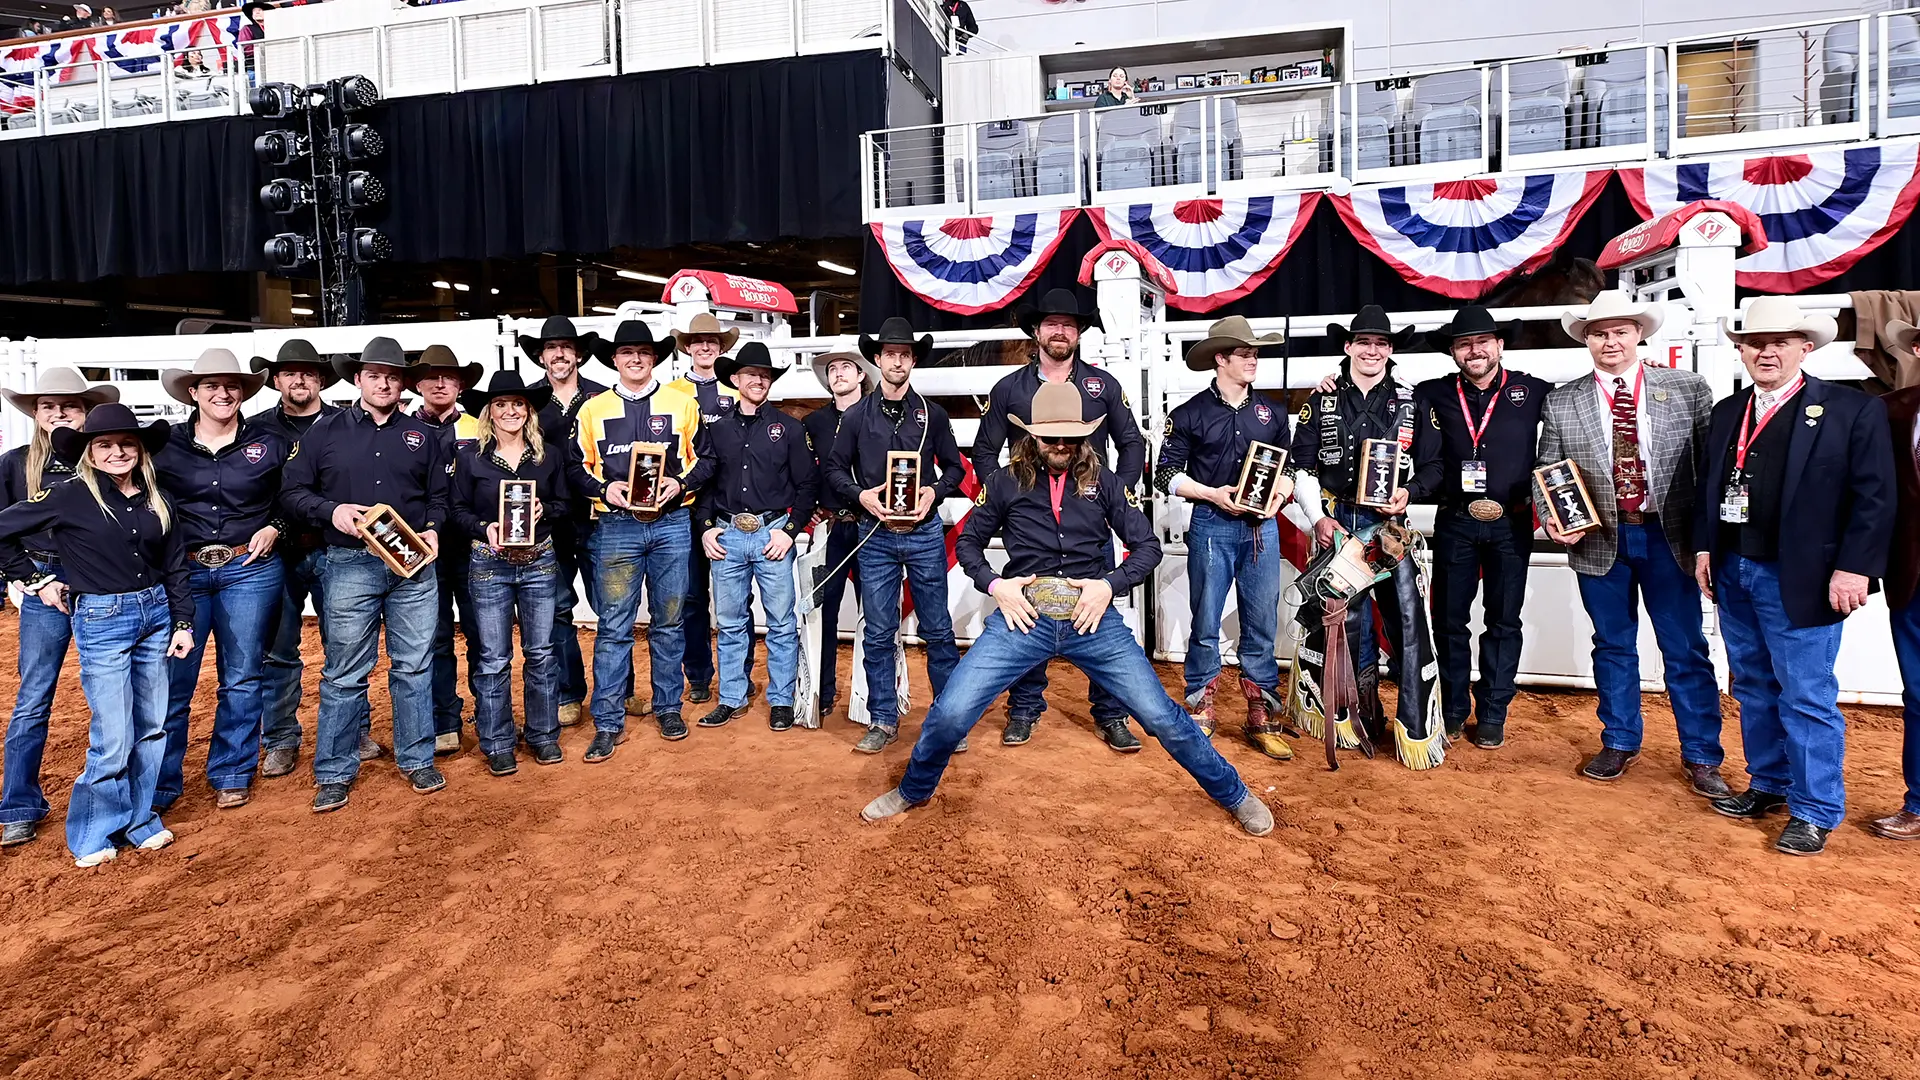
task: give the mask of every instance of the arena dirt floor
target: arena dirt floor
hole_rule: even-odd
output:
[[[1461,746],[1443,769],[1425,775],[1355,758],[1334,775],[1308,746],[1293,763],[1268,762],[1239,743],[1235,705],[1215,740],[1275,809],[1280,827],[1264,841],[1244,837],[1157,748],[1121,758],[1095,740],[1079,674],[1056,664],[1052,712],[1027,747],[1003,749],[991,714],[931,806],[879,826],[862,825],[856,811],[899,777],[909,743],[872,758],[850,753],[858,731],[841,716],[821,731],[769,732],[762,705],[729,727],[668,745],[644,721],[609,763],[581,764],[588,731],[569,731],[566,764],[493,780],[469,742],[440,795],[411,795],[387,761],[366,770],[347,810],[316,819],[306,772],[260,785],[249,808],[217,814],[202,781],[168,819],[180,842],[88,872],[72,867],[58,819],[85,748],[86,710],[74,680],[62,685],[46,778],[56,809],[40,840],[0,859],[0,1077],[421,1077],[933,1080],[1014,1077],[1920,1077],[1920,850],[1871,839],[1857,822],[1898,805],[1898,719],[1889,711],[1856,709],[1848,770],[1853,818],[1822,859],[1794,860],[1770,851],[1771,831],[1717,817],[1680,785],[1671,718],[1652,700],[1647,755],[1622,783],[1605,788],[1573,775],[1597,733],[1589,694],[1523,694],[1503,752]],[[189,777],[202,768],[213,690],[199,695]],[[12,655],[12,617],[0,621],[0,655]]]

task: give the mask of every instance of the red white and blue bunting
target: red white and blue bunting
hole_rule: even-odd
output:
[[[1612,169],[1588,171],[1484,178],[1428,184],[1393,185],[1356,189],[1348,196],[1333,196],[1334,204],[1357,241],[1390,265],[1411,285],[1457,299],[1479,300],[1507,277],[1537,268],[1551,257],[1601,192]]]
[[[1720,200],[1740,204],[1759,216],[1769,242],[1766,248],[1740,258],[1735,264],[1737,285],[1762,292],[1791,293],[1806,290],[1840,275],[1898,231],[1907,222],[1920,195],[1920,142],[1896,142],[1776,156],[1653,165],[1619,171],[1627,192],[1640,215],[1650,218],[1698,200]]]
[[[86,65],[88,61],[105,61],[108,79],[147,75],[159,69],[168,54],[187,49],[209,49],[202,61],[209,67],[223,66],[227,59],[224,47],[234,43],[241,27],[241,15],[232,13],[215,16],[182,18],[172,23],[147,25],[127,30],[107,30],[100,33],[48,39],[43,43],[25,43],[0,51],[0,114],[30,111],[36,103],[34,72],[47,71],[46,79],[59,83],[94,82],[100,69]]]
[[[1253,292],[1276,270],[1309,221],[1321,193],[1307,192],[1249,198],[1188,200],[1087,210],[1091,222],[1103,240],[1126,239],[1139,245],[1172,274],[1177,290],[1166,297],[1167,306],[1191,313],[1207,313]]]
[[[1029,288],[1050,260],[1078,210],[1069,209],[975,217],[872,223],[872,231],[893,271],[904,286],[927,303],[942,310],[964,315],[975,315],[1001,309]]]

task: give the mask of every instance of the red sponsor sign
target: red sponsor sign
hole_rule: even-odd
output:
[[[739,275],[697,270],[681,270],[672,277],[663,289],[663,302],[671,304],[699,300],[702,290],[713,307],[731,310],[764,311],[794,315],[798,310],[794,297],[787,288],[777,283]]]
[[[1710,219],[1694,220],[1707,213],[1725,214],[1742,233],[1738,254],[1744,256],[1765,248],[1768,244],[1761,219],[1747,208],[1736,203],[1716,200],[1702,200],[1689,203],[1631,228],[1608,242],[1596,264],[1602,269],[1612,269],[1656,251],[1666,250],[1678,244],[1683,229],[1693,222],[1692,231],[1703,240],[1712,241],[1726,228],[1720,221]]]

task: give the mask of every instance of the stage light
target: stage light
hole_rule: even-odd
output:
[[[816,262],[819,267],[830,271],[850,276],[856,275],[857,271],[851,268],[829,260],[821,259]]]
[[[384,153],[384,140],[377,130],[367,124],[347,124],[337,133],[335,144],[338,153],[347,161],[363,161],[379,156]]]
[[[364,75],[349,75],[332,80],[325,85],[328,103],[347,112],[355,112],[377,106],[383,98],[375,82]]]
[[[295,306],[289,309],[290,313],[297,316],[312,316],[314,312],[312,308]]]
[[[471,286],[465,283],[454,283],[452,287],[456,291],[463,292],[467,292],[471,291]]]
[[[618,270],[616,275],[625,279],[663,285],[667,284],[669,279],[655,275],[628,270]]]
[[[383,262],[389,259],[392,253],[392,245],[390,239],[376,229],[362,227],[353,230],[349,245],[349,249],[353,262],[363,265]]]
[[[305,158],[310,149],[308,140],[292,131],[274,130],[257,137],[253,145],[256,158],[263,164],[269,166],[286,166]]]
[[[269,119],[283,118],[306,108],[307,98],[299,88],[287,83],[265,83],[251,89],[248,94],[249,107],[256,116]]]
[[[595,305],[590,309],[597,313],[607,314],[611,315],[618,314],[618,309],[602,305]]]
[[[263,207],[277,214],[290,214],[312,203],[314,195],[312,185],[290,179],[282,178],[271,181],[260,189],[259,199]]]
[[[501,290],[497,288],[491,288],[490,291],[491,295],[497,296],[500,295]]]
[[[267,240],[263,249],[266,259],[275,269],[290,270],[311,262],[312,253],[310,245],[306,237],[296,233],[280,233]]]
[[[443,280],[435,280],[430,283],[433,288],[441,290],[449,290],[453,287],[450,282]]]
[[[355,171],[347,174],[343,181],[342,190],[343,201],[349,209],[363,209],[376,206],[386,199],[386,191],[382,182],[370,173],[362,171]]]

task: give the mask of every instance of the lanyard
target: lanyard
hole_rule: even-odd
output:
[[[1473,421],[1464,392],[1465,376],[1456,376],[1456,391],[1463,418],[1473,446],[1474,458],[1478,460],[1481,441],[1490,423],[1491,415],[1495,408],[1507,381],[1508,373],[1503,369],[1499,387],[1495,388],[1477,426]]]
[[[1639,410],[1639,404],[1644,383],[1645,363],[1636,366],[1636,376],[1633,388],[1633,403],[1636,416]],[[1614,398],[1614,393],[1608,388],[1604,379],[1597,371],[1594,378],[1602,393],[1611,404]]]
[[[1737,437],[1735,451],[1735,476],[1744,474],[1744,466],[1750,447],[1775,414],[1779,413],[1787,400],[1798,389],[1797,385],[1784,387],[1772,406],[1756,419],[1754,414],[1757,392],[1750,397],[1747,409],[1743,411],[1741,423]],[[1751,420],[1752,424],[1751,435],[1748,428]]]

